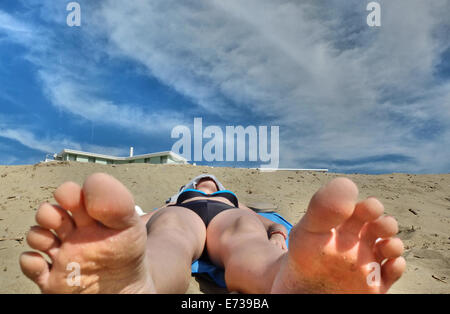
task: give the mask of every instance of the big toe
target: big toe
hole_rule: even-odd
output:
[[[111,176],[103,173],[96,173],[87,178],[83,186],[83,192],[85,207],[89,215],[109,228],[121,230],[130,227],[139,223],[140,221],[139,217],[135,210],[134,200],[128,189],[117,180]]]
[[[309,204],[307,212],[298,225],[310,232],[314,232],[318,233],[327,232],[339,225],[349,218],[352,214],[354,210],[358,195],[358,190],[355,184],[350,179],[344,178],[335,178],[326,185],[317,191],[312,198]]]

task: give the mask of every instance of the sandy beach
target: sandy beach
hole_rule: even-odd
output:
[[[34,217],[36,209],[43,201],[54,202],[52,193],[58,185],[68,180],[82,184],[87,175],[97,172],[105,172],[117,178],[133,193],[136,203],[146,212],[162,205],[166,199],[178,191],[179,187],[198,174],[205,173],[212,173],[229,189],[236,192],[241,201],[250,206],[272,206],[291,223],[296,223],[303,215],[311,197],[318,188],[333,178],[344,175],[332,173],[293,171],[263,172],[250,169],[218,168],[187,165],[153,165],[145,164],[105,165],[71,162],[54,162],[23,166],[0,166],[0,293],[39,293],[38,288],[21,273],[18,262],[20,253],[29,249],[25,240],[29,227],[35,224]],[[399,224],[399,237],[404,241],[407,266],[405,274],[391,289],[390,293],[450,293],[450,174],[428,175],[395,174],[375,175],[351,174],[345,176],[353,180],[358,186],[360,193],[360,199],[373,195],[383,202],[387,214],[395,217]],[[205,280],[193,277],[187,293],[226,293]]]

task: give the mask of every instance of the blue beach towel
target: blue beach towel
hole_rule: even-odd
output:
[[[217,285],[223,288],[227,288],[226,287],[224,276],[224,270],[216,266],[211,263],[201,260],[194,261],[191,266],[192,274],[202,274],[206,273]],[[286,245],[288,246],[289,235],[292,225],[280,215],[274,212],[262,212],[258,214],[264,217],[282,225],[285,226],[288,232],[288,237],[286,240]]]

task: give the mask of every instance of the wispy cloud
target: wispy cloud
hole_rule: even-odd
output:
[[[444,54],[450,47],[449,1],[441,0],[426,3],[419,0],[382,1],[382,26],[374,30],[365,23],[367,5],[358,0],[338,1],[240,0],[189,2],[170,0],[136,1],[106,0],[101,2],[82,2],[84,22],[74,37],[84,49],[81,55],[71,46],[61,49],[53,31],[20,22],[12,16],[0,11],[0,25],[7,22],[0,31],[29,49],[28,60],[37,66],[40,80],[47,96],[53,106],[80,119],[144,134],[166,130],[177,124],[188,124],[195,110],[153,110],[145,105],[111,99],[102,91],[103,85],[97,74],[103,71],[101,64],[127,59],[145,68],[148,74],[191,100],[203,115],[239,124],[267,124],[280,126],[280,166],[337,168],[341,171],[365,170],[380,172],[395,171],[440,172],[449,170],[450,140],[450,83],[448,75],[438,75]],[[47,12],[48,23],[64,22],[54,1],[46,1],[41,9]],[[25,133],[20,138],[33,142]]]
[[[118,128],[122,128],[134,133],[154,133],[166,131],[176,125],[181,123],[182,117],[179,113],[166,111],[167,112],[148,112],[141,107],[135,104],[118,104],[113,101],[96,96],[97,90],[70,78],[70,76],[64,75],[64,70],[60,69],[57,73],[50,73],[45,70],[39,71],[39,76],[43,83],[45,91],[53,105],[57,108],[63,110],[83,119],[94,122],[99,125],[110,125]]]
[[[120,148],[89,144],[90,143],[80,143],[63,136],[52,136],[36,137],[30,130],[15,128],[8,128],[0,125],[0,136],[18,142],[24,146],[33,150],[36,150],[46,154],[49,153],[57,153],[63,149],[61,148],[67,148],[71,149],[88,151],[90,152],[108,154],[118,156],[126,155],[128,148]]]
[[[380,29],[370,29],[364,21],[368,13],[359,1],[332,1],[331,5],[315,1],[210,1],[193,4],[176,1],[133,2],[124,7],[121,1],[109,0],[104,2],[98,17],[103,30],[118,52],[145,65],[152,74],[212,113],[233,118],[236,110],[248,109],[281,126],[282,164],[297,166],[325,155],[331,161],[335,159],[359,160],[373,156],[397,154],[406,158],[384,163],[386,170],[442,171],[448,169],[444,159],[450,152],[448,146],[442,149],[442,141],[448,141],[450,93],[447,80],[439,80],[433,75],[449,42],[441,28],[450,25],[444,13],[449,2],[441,0],[425,3],[421,1],[383,1],[383,23]],[[436,123],[439,127],[433,135],[419,134],[418,128],[427,133]],[[351,169],[350,165],[340,165],[342,170]],[[436,163],[429,163],[430,158],[435,158]]]
[[[78,148],[82,147],[77,143],[74,143],[65,139],[53,139],[49,138],[37,139],[30,131],[18,129],[6,129],[0,128],[0,136],[16,141],[25,146],[32,149],[47,153],[55,152],[63,147],[71,147]]]
[[[85,57],[80,58],[77,52],[71,51],[72,47],[62,47],[56,35],[49,29],[35,31],[32,24],[28,25],[19,21],[7,13],[0,11],[0,25],[7,22],[9,26],[0,29],[6,33],[11,41],[25,46],[28,50],[25,58],[38,68],[38,77],[42,83],[42,87],[50,102],[56,108],[72,114],[78,118],[101,125],[107,125],[127,130],[127,132],[144,134],[166,132],[172,127],[183,122],[183,115],[176,111],[162,110],[155,112],[150,109],[146,110],[144,104],[126,103],[118,103],[111,99],[101,97],[103,83],[96,78],[95,74],[104,72],[101,66],[97,65],[96,61]],[[93,43],[89,50],[100,54],[101,47]],[[85,40],[93,40],[84,33]],[[39,40],[39,45],[34,44]]]
[[[35,31],[34,31],[26,24],[16,19],[7,13],[0,10],[0,32],[5,34],[11,36],[11,40],[19,41],[24,42],[30,39]]]

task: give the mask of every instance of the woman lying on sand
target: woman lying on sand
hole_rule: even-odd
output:
[[[120,182],[108,175],[99,173],[89,176],[82,187],[72,182],[61,184],[53,194],[59,205],[42,204],[35,215],[38,225],[31,228],[26,239],[30,247],[49,255],[51,265],[38,252],[26,252],[21,255],[20,262],[23,273],[38,285],[43,293],[183,293],[187,290],[191,276],[191,263],[206,254],[213,263],[225,269],[225,279],[228,290],[246,293],[385,293],[402,274],[405,268],[405,260],[401,257],[403,245],[400,239],[394,237],[398,230],[396,219],[383,215],[383,205],[373,197],[357,202],[358,190],[353,182],[345,178],[334,179],[315,193],[304,216],[292,229],[289,236],[289,251],[283,243],[287,232],[282,226],[267,220],[238,202],[236,196],[230,192],[218,192],[218,186],[210,177],[200,180],[192,193],[178,196],[177,203],[166,206],[143,216],[136,213],[132,195]],[[76,262],[80,267],[80,285],[69,285],[67,265]],[[379,282],[371,281],[374,263],[380,264]]]

